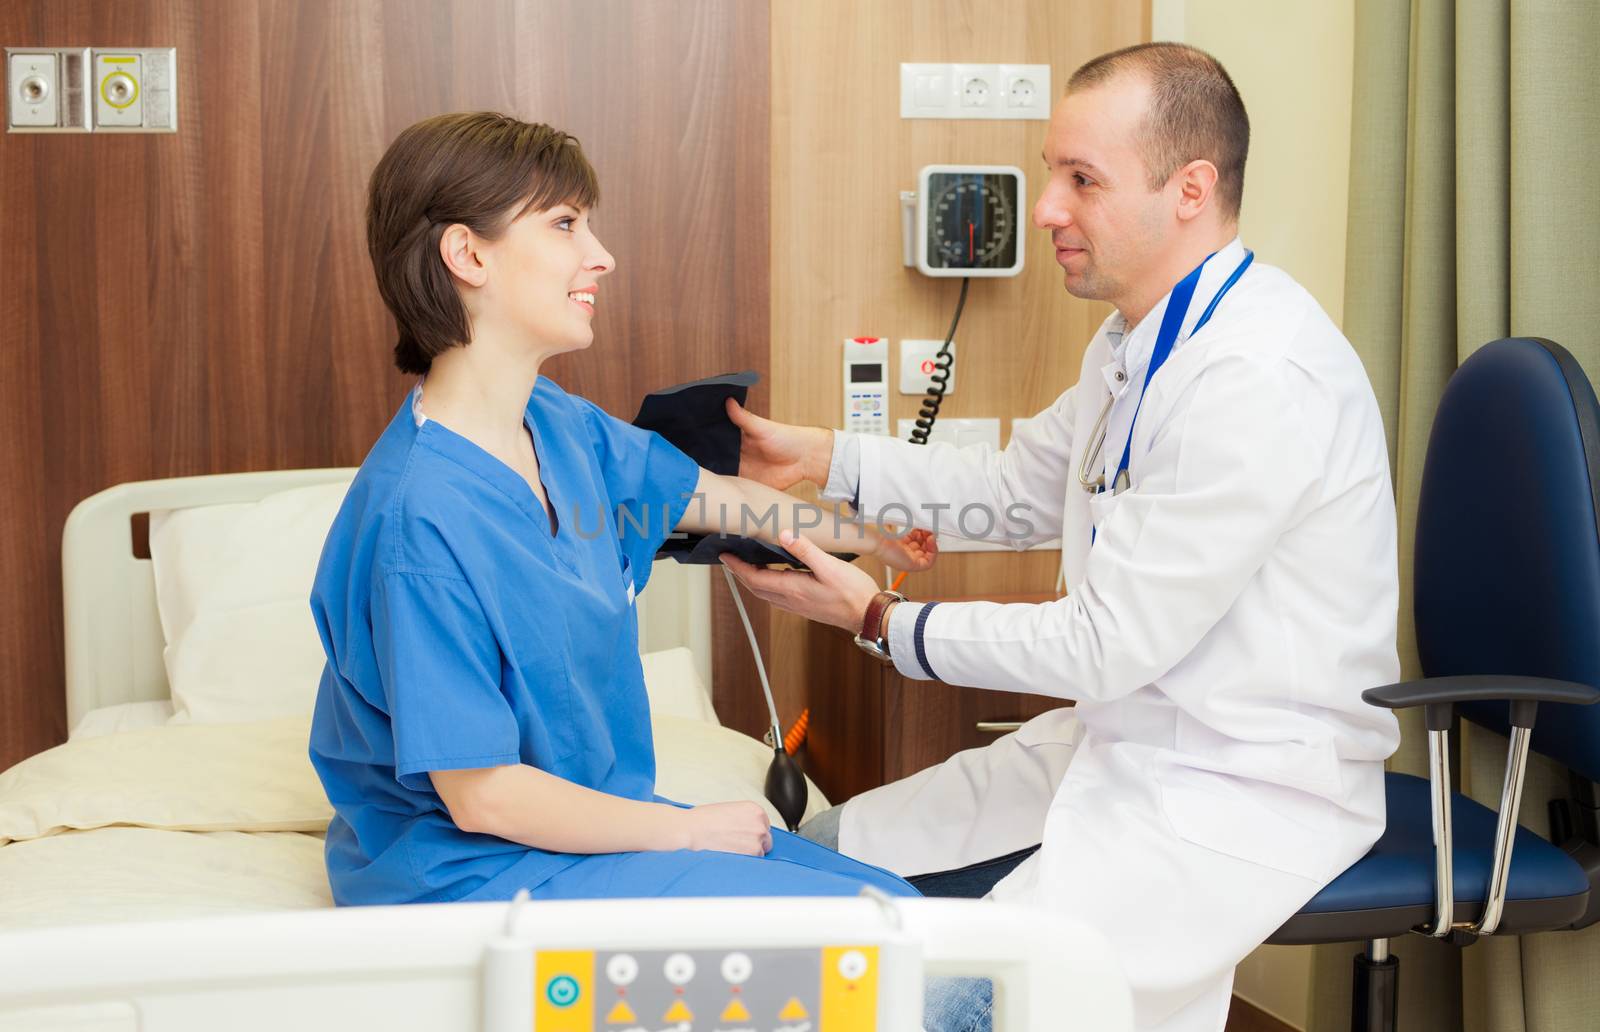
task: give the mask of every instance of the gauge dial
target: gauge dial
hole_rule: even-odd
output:
[[[938,268],[959,269],[1003,269],[1015,265],[1017,256],[1016,179],[1008,174],[936,173],[930,178],[928,207],[928,265]]]

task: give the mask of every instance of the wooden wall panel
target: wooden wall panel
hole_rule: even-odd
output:
[[[901,338],[943,338],[953,313],[960,281],[930,279],[902,265],[898,191],[915,189],[920,167],[935,163],[1014,164],[1029,180],[1024,218],[1042,189],[1044,121],[903,120],[899,115],[900,62],[1009,62],[1050,64],[1057,96],[1076,67],[1098,54],[1150,38],[1148,0],[883,0],[869,4],[846,0],[772,3],[772,238],[771,349],[775,377],[771,412],[786,422],[836,427],[841,422],[840,340],[868,333],[890,338],[892,363]],[[1083,350],[1110,308],[1068,296],[1047,235],[1027,221],[1025,271],[1018,278],[974,280],[957,337],[957,390],[943,404],[943,417],[1002,417],[1002,441],[1014,417],[1036,415],[1076,380]],[[977,597],[1050,591],[1055,583],[1059,552],[946,554],[932,572],[908,579],[904,588],[913,598]],[[769,613],[779,705],[787,721],[809,702],[812,685],[836,686],[844,675],[818,638],[839,633]],[[891,391],[891,421],[915,416],[920,400]],[[812,729],[829,726],[832,718],[813,712]]]
[[[0,434],[0,769],[64,738],[59,541],[64,518],[79,499],[120,481],[176,475],[359,463],[409,386],[389,364],[394,332],[372,285],[364,238],[364,182],[389,138],[417,119],[445,111],[489,108],[560,126],[578,135],[601,177],[597,230],[619,262],[603,286],[593,349],[551,363],[553,378],[628,419],[648,389],[739,368],[767,369],[768,8],[745,0],[338,0],[13,0],[0,6],[0,45],[173,45],[179,47],[180,132],[173,136],[0,136]],[[718,674],[749,675],[745,645],[718,632],[718,648],[737,647]]]

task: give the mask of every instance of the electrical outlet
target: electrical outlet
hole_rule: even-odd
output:
[[[958,102],[965,115],[957,117],[993,117],[993,112],[999,110],[999,65],[975,65],[957,64],[952,67],[952,74],[959,91]]]
[[[1007,106],[1014,108],[1024,108],[1031,107],[1035,102],[1037,90],[1032,80],[1025,76],[1013,76],[1006,86]]]
[[[1002,96],[1001,105],[1006,112],[1000,117],[1048,120],[1051,112],[1050,65],[1001,65],[997,72]]]
[[[1002,119],[1048,119],[1050,114],[1050,65],[901,63],[901,118]]]

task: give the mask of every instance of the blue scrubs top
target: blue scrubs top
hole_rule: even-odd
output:
[[[519,886],[533,888],[584,859],[457,829],[426,772],[525,763],[595,790],[637,800],[653,799],[655,769],[648,704],[638,652],[633,597],[645,584],[655,552],[687,509],[700,469],[659,435],[630,426],[541,376],[524,413],[556,520],[554,526],[525,481],[500,461],[432,419],[417,423],[414,391],[364,461],[331,528],[314,582],[312,608],[328,657],[315,708],[309,753],[336,812],[326,836],[326,859],[334,900],[341,905],[509,898]]]

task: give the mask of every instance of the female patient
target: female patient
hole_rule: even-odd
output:
[[[380,292],[398,325],[397,365],[422,378],[366,458],[331,529],[311,600],[328,659],[316,705],[309,752],[336,812],[327,834],[326,858],[334,899],[341,904],[507,899],[524,886],[537,898],[741,895],[854,895],[865,883],[905,896],[916,892],[893,876],[770,828],[763,809],[748,801],[682,808],[654,797],[655,760],[632,601],[650,573],[652,556],[670,531],[712,531],[725,511],[780,509],[785,530],[796,524],[793,500],[750,482],[709,474],[661,438],[619,421],[541,375],[546,358],[590,346],[599,283],[615,264],[588,225],[597,182],[575,139],[557,130],[488,113],[431,118],[403,132],[379,162],[369,188],[368,241]],[[921,539],[898,541],[846,526],[838,537],[819,527],[806,535],[821,545],[874,555],[903,569],[932,562]]]

